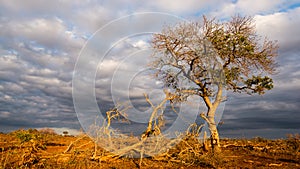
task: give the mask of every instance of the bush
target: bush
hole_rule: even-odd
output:
[[[22,144],[28,142],[32,141],[36,143],[37,144],[38,144],[43,147],[44,144],[46,143],[47,139],[44,135],[37,130],[35,129],[30,129],[26,130],[19,130],[12,133],[14,136],[20,140]]]
[[[16,134],[16,137],[20,139],[21,143],[27,142],[31,140],[32,138],[33,140],[33,134],[30,133],[20,132]]]

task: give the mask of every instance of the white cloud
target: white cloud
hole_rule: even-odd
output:
[[[297,0],[286,1],[284,0],[278,0],[274,1],[270,0],[238,0],[237,2],[227,1],[218,5],[215,9],[215,10],[210,11],[208,15],[211,16],[219,18],[227,18],[237,14],[254,16],[252,15],[268,15],[288,10],[292,5],[298,2]]]
[[[287,50],[292,48],[297,49],[298,44],[300,43],[300,38],[298,35],[300,34],[300,30],[298,29],[300,26],[300,8],[295,8],[295,9],[287,11],[288,12],[280,12],[268,15],[259,15],[255,16],[256,26],[259,34],[272,38],[270,39],[278,40],[279,43],[281,48],[283,48]]]
[[[148,43],[143,40],[138,40],[137,42],[133,43],[133,47],[135,47],[141,49],[149,49],[149,43]]]
[[[54,49],[63,50],[67,50],[75,47],[80,48],[85,40],[81,39],[75,39],[74,36],[75,32],[69,33],[74,30],[69,30],[66,24],[61,20],[55,17],[50,19],[42,18],[35,18],[26,20],[14,20],[10,21],[4,25],[2,30],[0,33],[3,37],[13,37],[13,39],[17,41],[21,41],[18,46],[21,47],[26,45],[36,52],[48,52],[45,50],[56,50]]]
[[[79,27],[91,32],[92,34],[102,26],[107,23],[113,18],[115,17],[113,11],[109,9],[99,5],[94,5],[96,6],[89,6],[80,10],[76,11],[76,12],[72,17],[71,15],[72,21],[72,22],[79,26]]]
[[[207,8],[211,8],[215,6],[216,4],[220,5],[224,3],[226,1],[220,1],[222,2],[215,0],[208,1],[210,0],[185,0],[184,2],[181,0],[154,0],[150,1],[147,1],[147,3],[145,3],[151,7],[154,7],[156,10],[165,12],[169,12],[179,14],[193,14],[198,12],[202,10],[207,10]]]
[[[278,1],[269,0],[239,0],[236,4],[236,8],[239,10],[243,10],[244,12],[248,14],[252,14],[264,12],[272,12],[278,9],[278,6],[283,4],[286,1],[282,0],[276,0]]]
[[[1,57],[0,58],[0,71],[14,71],[20,69],[22,69],[23,66],[21,61],[18,59],[16,55],[5,55]]]
[[[110,75],[114,73],[115,69],[117,68],[120,63],[119,61],[110,59],[109,60],[107,59],[105,60],[103,60],[98,66],[98,70],[101,75],[102,78],[105,78],[109,73]]]
[[[10,0],[2,0],[1,3],[4,6],[10,10],[17,11],[35,10],[47,10],[52,9],[56,7],[57,7],[56,4],[50,1],[44,0],[37,1],[35,0],[28,0],[25,2],[26,1]]]

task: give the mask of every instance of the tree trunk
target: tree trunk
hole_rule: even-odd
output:
[[[215,124],[214,120],[212,120],[214,121],[209,123],[209,127],[211,135],[211,141],[212,151],[215,153],[221,152],[220,141],[219,139],[219,135],[216,124]]]
[[[212,149],[214,153],[217,153],[221,152],[220,142],[219,138],[219,134],[217,129],[217,125],[215,121],[215,115],[217,108],[221,102],[222,100],[222,95],[223,87],[221,82],[219,82],[218,87],[218,89],[216,97],[214,102],[210,108],[209,109],[207,116],[208,124],[211,135],[211,143]]]
[[[219,134],[217,128],[217,126],[215,122],[214,116],[208,116],[215,113],[211,111],[210,111],[207,116],[205,115],[203,114],[205,113],[200,114],[201,117],[208,123],[208,127],[210,131],[211,137],[211,141],[212,151],[217,153],[221,151],[219,138]]]

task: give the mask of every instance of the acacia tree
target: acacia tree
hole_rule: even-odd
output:
[[[199,96],[204,102],[207,108],[207,112],[199,112],[199,115],[207,122],[210,132],[211,143],[213,151],[220,151],[219,136],[215,119],[215,114],[218,107],[223,100],[223,94],[224,90],[229,90],[240,93],[244,92],[248,94],[264,94],[265,90],[269,90],[273,88],[273,81],[268,75],[275,73],[276,59],[278,46],[276,41],[271,41],[266,38],[262,39],[256,32],[253,17],[247,17],[235,16],[226,22],[220,22],[214,19],[207,19],[204,15],[203,22],[188,22],[180,23],[172,27],[165,27],[162,32],[154,35],[152,41],[152,45],[155,52],[154,55],[155,61],[151,63],[151,67],[157,69],[156,76],[164,82],[165,86],[173,88],[174,93],[178,96],[175,101],[179,102],[184,101],[190,96],[194,95]],[[184,81],[191,85],[179,85]]]

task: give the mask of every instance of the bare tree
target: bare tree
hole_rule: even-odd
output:
[[[175,101],[185,101],[190,95],[197,95],[203,100],[207,108],[207,112],[199,112],[200,116],[207,122],[211,136],[211,143],[213,151],[220,151],[219,135],[215,119],[215,114],[218,107],[223,100],[224,102],[223,94],[224,90],[231,90],[235,92],[245,92],[249,94],[257,93],[264,94],[265,90],[269,90],[273,88],[273,80],[266,75],[275,74],[275,59],[278,47],[277,42],[271,41],[267,39],[263,39],[256,33],[253,18],[249,17],[233,16],[229,22],[220,22],[214,19],[208,19],[203,16],[203,23],[197,22],[190,22],[180,23],[172,27],[165,27],[162,32],[153,36],[152,45],[155,51],[154,55],[155,61],[151,63],[151,67],[157,70],[156,76],[164,81],[165,86],[173,88],[174,93],[178,96]],[[182,82],[188,82],[189,86],[181,85]]]
[[[158,105],[154,105],[149,98],[147,94],[144,94],[146,101],[151,105],[152,111],[151,115],[149,119],[148,124],[146,131],[142,134],[142,138],[145,138],[153,134],[153,135],[157,135],[161,134],[160,128],[162,124],[156,124],[156,122],[154,119],[158,117],[158,111],[164,111],[164,105],[165,105],[167,101],[175,99],[176,95],[172,95],[171,93],[166,90],[164,92],[166,96]],[[159,118],[158,118],[159,120],[161,119]]]

